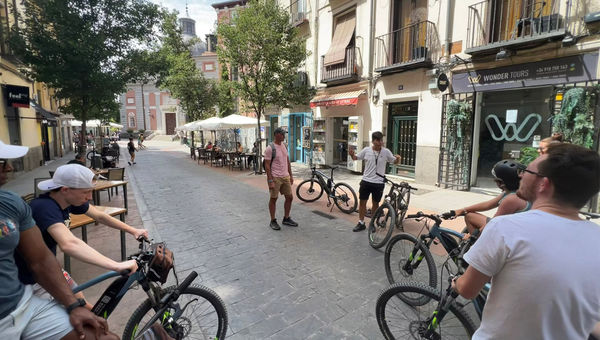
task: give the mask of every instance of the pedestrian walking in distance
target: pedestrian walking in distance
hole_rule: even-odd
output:
[[[281,229],[275,217],[276,209],[276,203],[280,193],[285,196],[283,224],[292,227],[298,227],[297,223],[291,219],[290,212],[293,198],[292,191],[293,178],[289,159],[287,149],[284,143],[285,135],[286,131],[280,127],[274,130],[274,142],[269,145],[266,149],[264,155],[265,162],[264,166],[266,171],[269,190],[270,194],[269,209],[271,221],[269,226],[274,230],[279,230]]]
[[[391,163],[398,164],[401,159],[400,155],[393,155],[391,151],[383,146],[383,134],[378,131],[372,133],[372,147],[367,147],[361,150],[357,155],[353,149],[349,149],[349,154],[353,160],[361,159],[365,161],[365,165],[363,177],[360,183],[359,196],[359,223],[354,227],[353,231],[356,232],[366,229],[364,220],[367,202],[370,195],[372,198],[372,206],[371,211],[374,213],[379,206],[379,203],[382,197],[385,184],[383,178],[376,174],[385,174],[387,163]]]
[[[135,153],[136,149],[132,137],[129,138],[129,142],[127,145],[128,151],[130,155],[130,159],[131,159],[128,163],[129,165],[136,164],[135,159]]]

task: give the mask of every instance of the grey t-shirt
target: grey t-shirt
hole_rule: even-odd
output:
[[[372,147],[365,147],[356,155],[357,159],[365,160],[365,166],[363,176],[363,181],[374,183],[384,183],[383,178],[377,175],[377,173],[384,175],[385,173],[387,162],[395,162],[395,157],[390,150],[384,147],[378,152],[373,150]]]
[[[35,226],[30,207],[24,202],[22,198],[11,192],[0,190],[0,283],[0,319],[2,319],[13,311],[17,305],[23,293],[24,287],[18,278],[18,270],[14,258],[14,252],[18,245],[20,233]]]

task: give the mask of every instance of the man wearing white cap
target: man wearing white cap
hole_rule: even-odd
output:
[[[8,191],[0,190],[0,283],[0,339],[93,339],[117,339],[116,335],[109,333],[106,321],[82,307],[82,303],[76,299],[64,278],[58,262],[46,246],[32,217],[30,208],[20,197]],[[18,278],[18,268],[14,259],[15,250],[23,257],[40,284],[53,296],[55,300],[44,299],[33,295],[31,286],[22,284]],[[28,151],[27,147],[7,145],[0,141],[0,186],[6,183],[6,173],[13,171],[7,159],[22,158]]]
[[[89,168],[76,164],[67,164],[57,168],[52,179],[38,183],[38,189],[50,192],[41,195],[30,203],[34,220],[41,231],[44,240],[49,249],[56,255],[56,245],[60,246],[61,250],[68,255],[87,263],[93,264],[109,270],[120,271],[129,270],[134,273],[137,268],[137,264],[135,260],[120,262],[115,261],[103,255],[75,236],[69,229],[70,219],[70,214],[85,214],[93,219],[110,227],[130,233],[137,239],[142,236],[149,237],[146,229],[136,229],[101,211],[89,204],[94,186],[93,180],[94,174]],[[19,279],[26,284],[35,284],[36,280],[29,270],[23,258],[17,255],[15,259],[19,268]],[[34,286],[37,295],[46,293]]]

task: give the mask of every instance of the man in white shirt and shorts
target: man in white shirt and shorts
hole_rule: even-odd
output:
[[[382,197],[385,184],[383,178],[377,174],[385,175],[387,163],[391,163],[398,164],[401,159],[400,155],[393,155],[391,151],[383,146],[383,134],[378,131],[372,133],[372,147],[366,147],[356,154],[353,149],[349,149],[349,155],[354,160],[360,159],[365,161],[365,166],[361,183],[360,181],[359,198],[359,223],[354,227],[353,232],[363,231],[366,227],[364,220],[367,202],[370,195],[372,198],[372,206],[371,211],[374,213],[378,207]]]

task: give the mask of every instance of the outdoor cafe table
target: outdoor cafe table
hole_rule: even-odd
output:
[[[78,215],[70,214],[70,222],[69,229],[73,230],[77,228],[82,228],[82,240],[87,243],[87,225],[91,224],[96,222],[96,220],[84,214]],[[125,215],[127,210],[123,208],[102,206],[95,206],[95,208],[101,211],[106,213],[111,216],[119,215],[120,220],[125,223]],[[126,245],[125,232],[120,230],[121,256],[121,260],[124,261],[126,260]],[[65,252],[64,257],[64,269],[68,272],[70,272],[70,257]]]
[[[119,181],[97,180],[94,186],[93,193],[93,201],[94,205],[101,205],[100,197],[100,193],[102,190],[109,189],[114,187],[123,186],[123,193],[124,207],[127,211],[128,207],[127,192],[127,187],[128,181]]]

